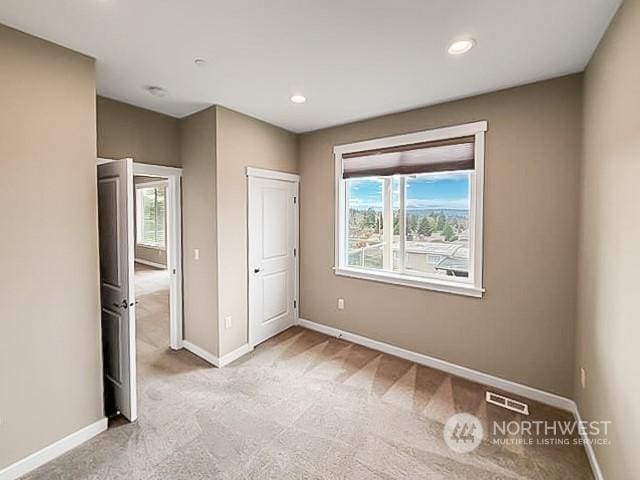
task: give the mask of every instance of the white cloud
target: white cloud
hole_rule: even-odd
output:
[[[445,172],[441,173],[434,173],[426,175],[418,175],[409,179],[407,183],[407,188],[410,188],[412,184],[421,183],[432,183],[444,181],[456,181],[458,182],[467,181],[469,177],[469,173],[456,173]]]

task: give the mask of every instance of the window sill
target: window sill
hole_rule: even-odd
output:
[[[137,243],[136,246],[152,249],[163,251],[167,250],[166,249],[166,247],[156,245],[141,243]]]
[[[441,292],[473,297],[478,298],[482,298],[484,292],[484,288],[479,288],[473,285],[434,279],[403,275],[399,275],[387,272],[364,271],[359,269],[354,269],[346,267],[334,267],[334,271],[336,275],[386,283]]]

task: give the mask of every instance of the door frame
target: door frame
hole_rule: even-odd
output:
[[[169,213],[167,217],[167,268],[170,273],[169,313],[170,323],[170,348],[177,351],[183,347],[183,281],[182,258],[182,241],[181,180],[183,173],[182,168],[140,163],[133,161],[133,176],[142,175],[167,178],[167,209]],[[114,161],[113,159],[97,158],[97,165]]]
[[[247,342],[252,350],[255,346],[251,338],[251,292],[250,288],[251,268],[251,258],[252,236],[249,212],[252,196],[252,179],[256,178],[278,180],[293,183],[295,187],[294,220],[294,247],[295,251],[294,274],[294,300],[296,304],[296,308],[294,308],[294,325],[299,324],[299,311],[300,307],[299,296],[299,259],[300,255],[299,242],[299,234],[300,176],[297,174],[253,167],[246,167],[247,185],[247,203],[246,208],[247,230]]]

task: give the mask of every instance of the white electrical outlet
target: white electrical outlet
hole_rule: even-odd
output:
[[[338,310],[344,310],[344,299],[342,298],[338,298],[337,302],[337,306]]]
[[[226,318],[225,316],[225,327],[226,329],[230,329],[232,326],[232,318],[231,316],[227,316]]]
[[[197,248],[193,250],[194,258],[194,260],[199,260],[200,254],[200,252],[198,248]]]
[[[580,378],[582,389],[585,389],[586,387],[586,373],[585,369],[581,367],[580,370]]]

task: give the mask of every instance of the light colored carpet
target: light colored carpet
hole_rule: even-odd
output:
[[[442,424],[453,412],[474,412],[482,421],[519,419],[519,415],[485,404],[483,386],[296,326],[259,346],[254,352],[223,369],[215,369],[186,351],[173,352],[168,349],[168,320],[166,314],[166,290],[151,288],[140,302],[138,323],[139,421],[134,424],[113,421],[111,429],[29,475],[28,479],[172,479],[379,479],[592,479],[583,448],[574,446],[499,446],[486,442],[469,455],[450,452],[443,440]],[[570,415],[530,402],[533,419],[568,419]]]

